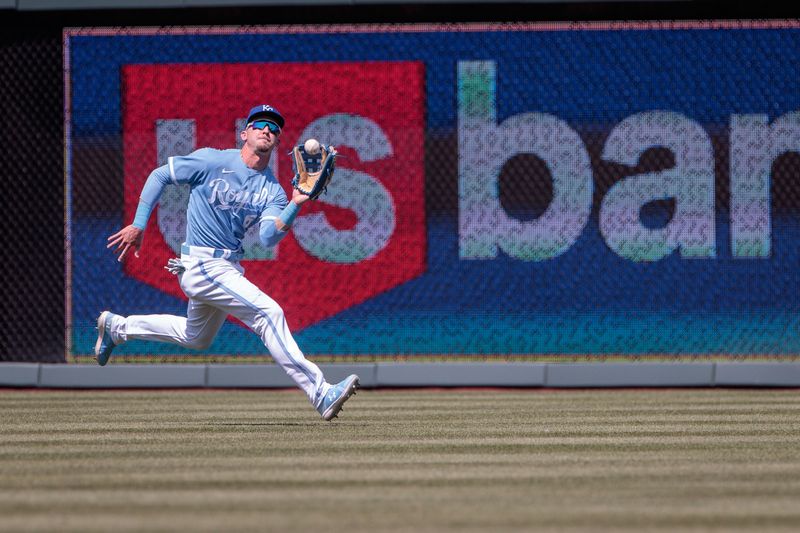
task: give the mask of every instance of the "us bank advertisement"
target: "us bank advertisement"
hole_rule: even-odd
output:
[[[339,150],[335,177],[324,195],[302,208],[290,235],[273,249],[260,244],[257,225],[244,237],[242,266],[248,278],[282,306],[299,346],[309,356],[336,358],[593,357],[780,357],[800,353],[800,24],[796,21],[488,25],[331,26],[311,33],[301,27],[65,30],[67,249],[68,356],[76,360],[93,353],[95,317],[105,308],[119,314],[184,314],[188,300],[164,265],[179,253],[185,235],[188,188],[168,185],[148,223],[140,256],[119,263],[106,247],[107,237],[132,221],[143,185],[152,169],[201,147],[237,148],[248,109],[265,102],[279,109],[287,121],[269,166],[289,195],[293,176],[290,148],[313,137]],[[133,341],[119,347],[121,358],[160,355],[164,361],[270,359],[259,339],[233,318],[228,320],[207,352],[196,353],[171,345]]]

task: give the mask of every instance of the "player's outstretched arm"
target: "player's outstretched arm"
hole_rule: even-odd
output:
[[[107,248],[115,247],[114,251],[121,263],[132,246],[134,248],[135,256],[139,258],[139,251],[142,244],[144,229],[152,211],[166,185],[170,183],[170,172],[167,164],[152,171],[143,188],[133,223],[108,238]]]
[[[133,225],[129,225],[118,232],[110,236],[108,240],[107,248],[116,248],[112,251],[118,255],[118,261],[122,261],[130,249],[133,247],[135,256],[139,258],[139,250],[141,246],[143,238],[143,230]]]

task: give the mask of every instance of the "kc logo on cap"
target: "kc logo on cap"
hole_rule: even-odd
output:
[[[256,116],[263,116],[275,122],[282,128],[284,127],[285,123],[284,119],[280,112],[273,106],[267,104],[264,104],[253,107],[248,114],[247,122],[250,123]]]

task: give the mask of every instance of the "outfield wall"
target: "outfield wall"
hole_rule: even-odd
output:
[[[574,364],[539,363],[404,363],[324,364],[320,366],[329,382],[337,382],[352,373],[358,374],[363,388],[421,387],[616,388],[631,387],[800,387],[800,364],[767,362],[755,363],[724,362],[688,363],[641,363],[596,363]],[[67,365],[52,364],[2,363],[0,367],[0,387],[85,389],[150,388],[295,388],[294,384],[281,368],[274,365],[189,365],[151,364],[98,366],[77,364]]]
[[[182,207],[188,192],[176,188],[164,196],[146,231],[143,257],[120,265],[105,247],[105,237],[132,219],[140,189],[151,168],[200,146],[231,147],[246,109],[265,100],[287,115],[284,147],[313,135],[339,147],[344,156],[324,200],[302,212],[292,234],[273,251],[261,248],[254,234],[246,237],[244,265],[250,278],[283,306],[303,352],[313,356],[491,356],[495,355],[665,357],[730,355],[794,358],[800,351],[798,155],[800,148],[800,27],[797,21],[723,22],[376,26],[176,28],[168,29],[69,29],[64,34],[67,170],[67,359],[88,362],[95,339],[94,319],[105,307],[122,314],[184,313],[186,302],[174,279],[161,268],[183,240]],[[236,322],[228,322],[206,355],[215,360],[244,356],[268,359],[259,340]],[[190,353],[172,345],[131,342],[114,351],[122,360],[171,362]],[[293,171],[284,153],[273,158],[272,169],[287,190]],[[301,291],[289,281],[299,271],[311,286]]]

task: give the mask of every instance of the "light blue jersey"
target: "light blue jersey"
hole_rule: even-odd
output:
[[[274,245],[285,233],[275,231],[275,220],[289,203],[285,192],[269,168],[259,171],[247,167],[241,158],[240,150],[235,149],[221,150],[202,148],[186,156],[169,156],[167,165],[157,168],[149,177],[141,195],[139,207],[134,225],[143,229],[154,204],[167,184],[183,185],[188,184],[191,188],[187,211],[187,226],[186,245],[235,250],[240,250],[242,241],[248,228],[257,222],[261,223],[261,240],[267,244]]]

